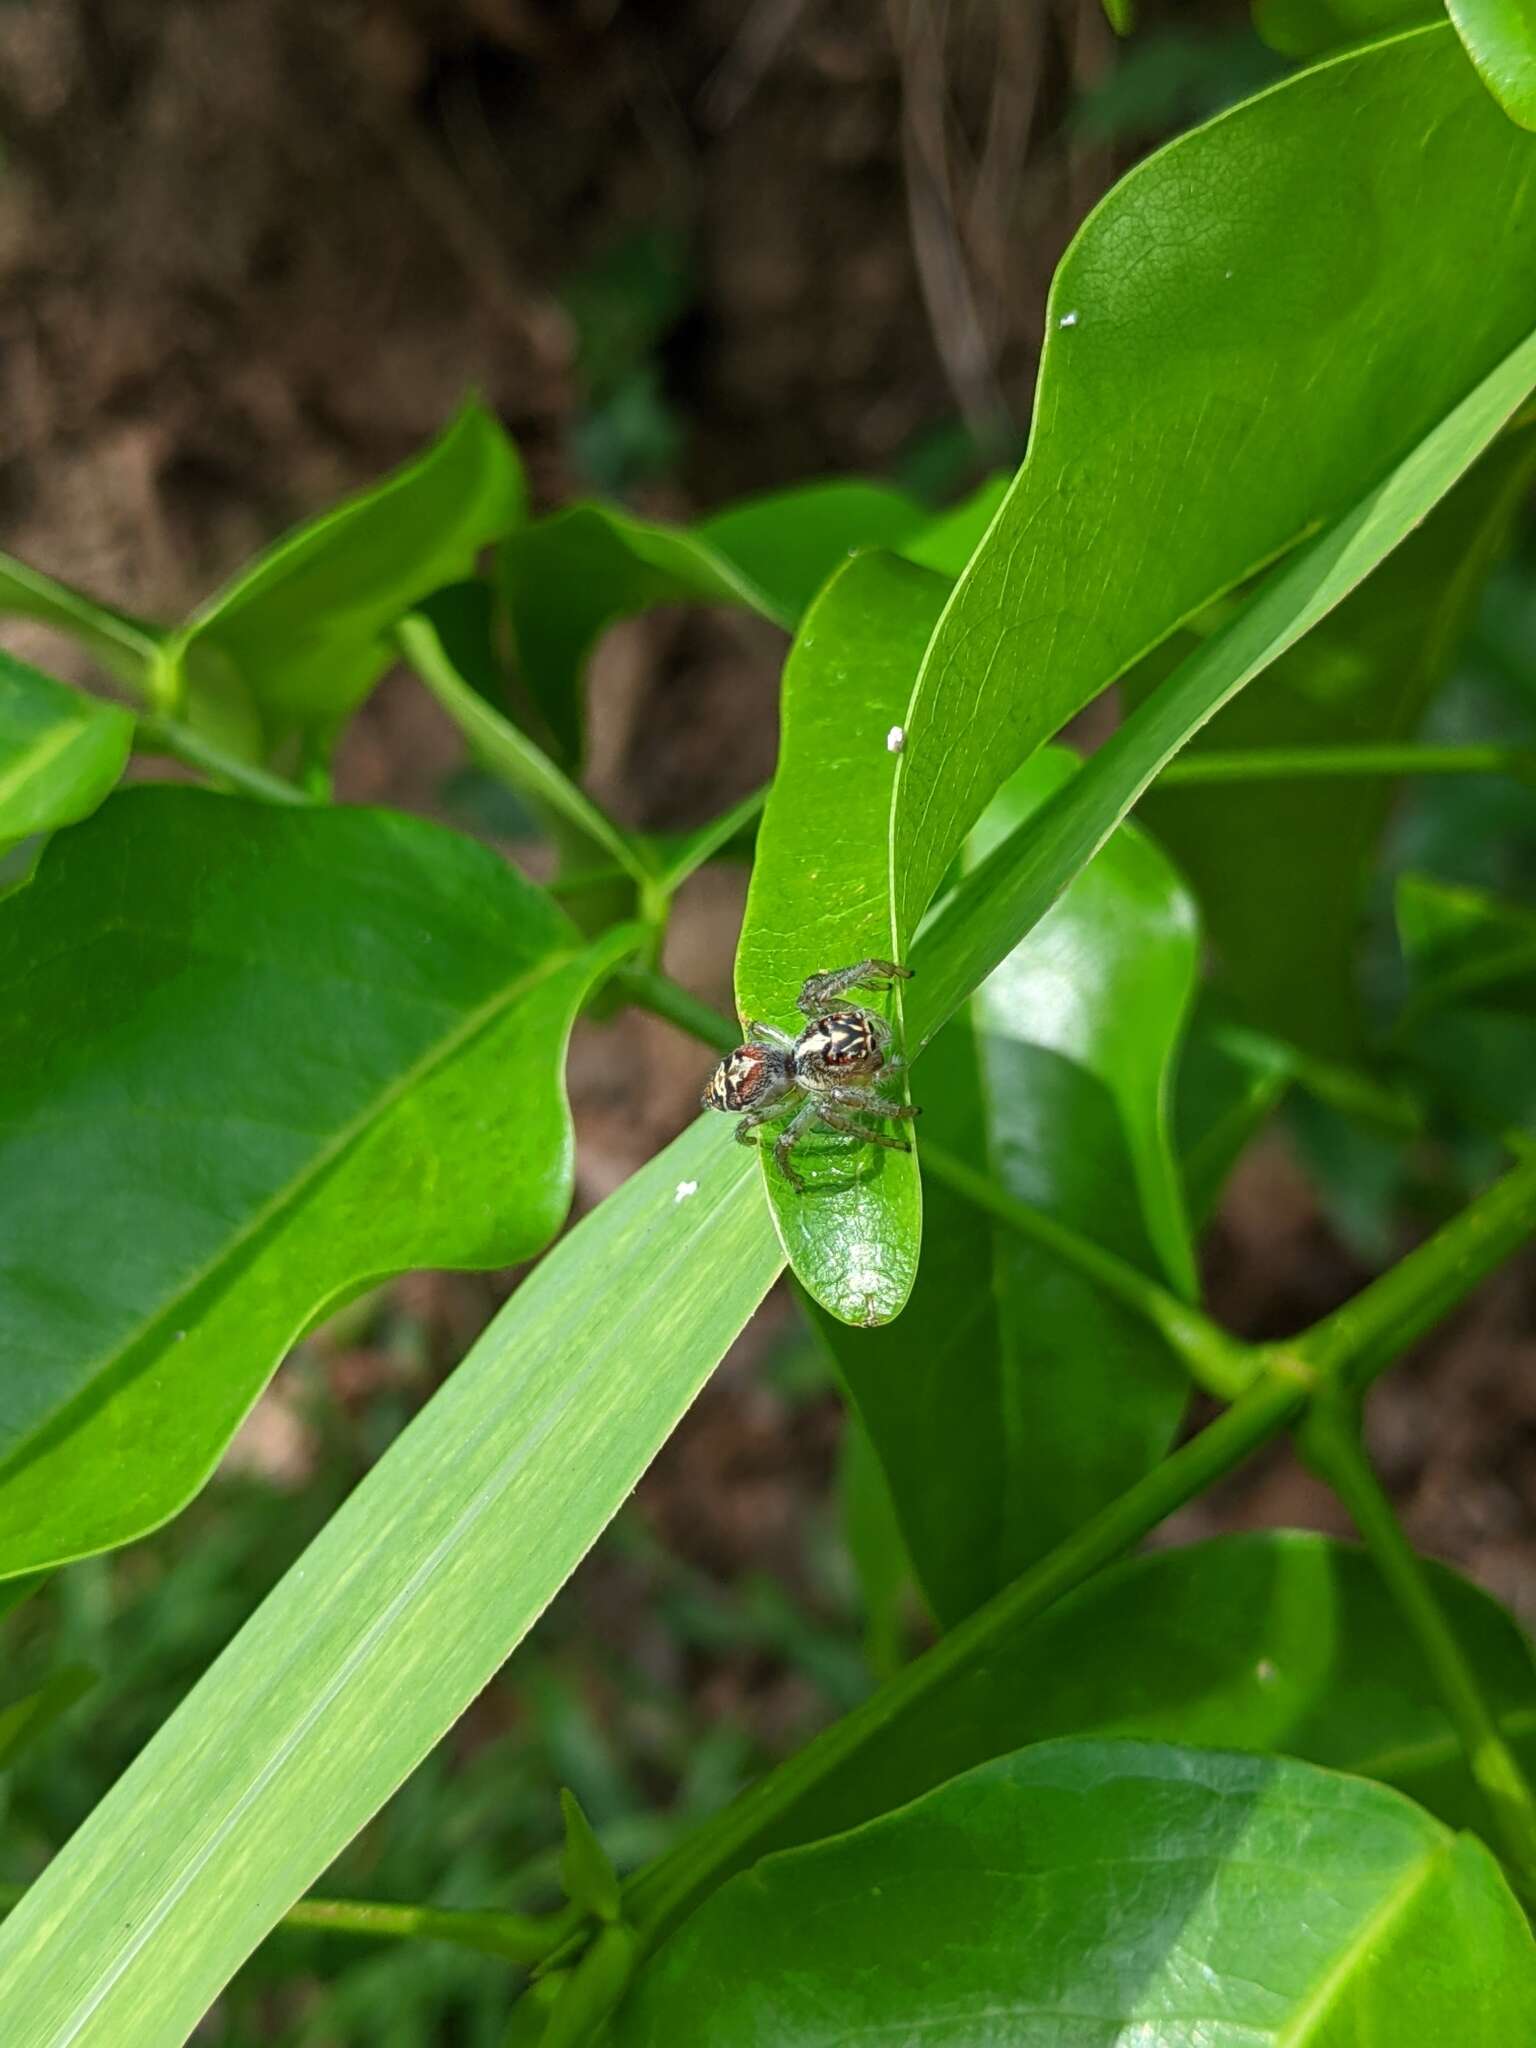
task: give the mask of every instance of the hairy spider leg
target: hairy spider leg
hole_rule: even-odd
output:
[[[754,1019],[747,1021],[746,1028],[748,1039],[767,1044],[784,1051],[793,1051],[795,1043],[793,1035],[763,1021]]]
[[[774,1157],[785,1178],[798,1195],[805,1193],[805,1183],[790,1163],[790,1154],[799,1141],[821,1117],[821,1107],[813,1096],[805,1100],[780,1135],[774,1146]]]
[[[921,1114],[920,1108],[907,1104],[895,1102],[879,1094],[876,1089],[861,1087],[850,1082],[822,1086],[819,1092],[823,1099],[849,1108],[857,1109],[874,1116],[891,1119],[913,1119]]]
[[[848,990],[861,986],[877,989],[889,988],[896,979],[910,978],[912,969],[891,962],[875,959],[866,959],[851,966],[810,976],[804,982],[797,1004],[803,1014],[814,1019]]]
[[[911,1152],[911,1145],[909,1140],[869,1129],[854,1122],[851,1116],[846,1116],[824,1103],[819,1106],[819,1121],[831,1130],[855,1136],[863,1141],[903,1152]]]

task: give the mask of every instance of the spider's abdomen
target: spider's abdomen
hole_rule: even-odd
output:
[[[745,1111],[764,1101],[783,1092],[786,1079],[784,1059],[770,1048],[748,1044],[736,1049],[719,1064],[702,1097],[703,1106],[731,1112]]]
[[[862,1011],[829,1012],[808,1025],[796,1041],[794,1060],[796,1075],[803,1080],[820,1074],[867,1075],[877,1072],[884,1061],[884,1042],[875,1020]]]

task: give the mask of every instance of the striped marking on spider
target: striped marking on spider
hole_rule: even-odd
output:
[[[747,1040],[719,1063],[701,1098],[704,1107],[741,1115],[735,1134],[738,1142],[755,1146],[757,1126],[794,1112],[772,1147],[777,1164],[796,1193],[805,1193],[805,1183],[791,1163],[791,1153],[802,1138],[818,1127],[854,1136],[892,1150],[910,1151],[910,1141],[870,1127],[858,1118],[881,1122],[913,1119],[921,1112],[879,1093],[879,1081],[904,1067],[902,1056],[891,1052],[891,1024],[876,1011],[839,1000],[855,989],[886,990],[913,970],[887,961],[867,959],[848,967],[808,977],[796,1004],[808,1021],[797,1037],[757,1020],[747,1022]]]

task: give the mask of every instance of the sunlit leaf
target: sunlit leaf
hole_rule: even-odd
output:
[[[1507,2048],[1536,2011],[1536,1944],[1491,1854],[1470,1837],[1454,1835],[1395,1791],[1299,1763],[1141,1743],[1058,1740],[983,1765],[865,1828],[761,1862],[713,1895],[642,1973],[612,2032],[623,2048],[829,2047],[854,2040],[921,2041],[925,2048],[970,2048],[982,2040],[1045,2048],[1072,2041],[1316,2048],[1380,2038],[1399,2048]]]
[[[127,711],[67,687],[0,651],[0,852],[17,841],[84,817],[101,802],[120,777],[132,742],[133,720]]]
[[[0,1410],[0,1572],[19,1573],[126,1540],[161,1521],[195,1492],[288,1345],[322,1312],[368,1281],[415,1265],[502,1266],[539,1248],[560,1225],[571,1191],[571,1133],[563,1086],[564,1037],[593,978],[633,941],[623,930],[589,950],[556,908],[487,850],[426,823],[384,812],[291,810],[158,785],[127,791],[51,846],[32,885],[0,908],[0,1350],[9,1362]]]

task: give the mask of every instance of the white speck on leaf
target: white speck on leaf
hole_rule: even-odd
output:
[[[1075,326],[1078,322],[1078,312],[1074,310],[1059,318],[1058,326],[1063,329]]]
[[[676,1203],[680,1203],[694,1196],[698,1192],[699,1183],[695,1180],[682,1180],[677,1185],[674,1199]]]
[[[1255,1676],[1263,1683],[1273,1683],[1279,1675],[1277,1668],[1273,1662],[1267,1658],[1260,1660],[1256,1667]]]
[[[901,753],[905,744],[905,729],[898,725],[892,727],[887,734],[886,745],[888,752],[895,754]]]

